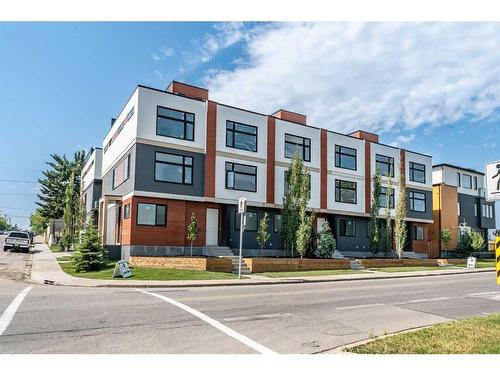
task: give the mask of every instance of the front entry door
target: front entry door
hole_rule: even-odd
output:
[[[207,208],[206,213],[206,246],[214,245],[218,245],[218,209],[213,209]]]

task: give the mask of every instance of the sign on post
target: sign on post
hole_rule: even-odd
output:
[[[245,197],[241,197],[240,199],[239,197],[238,208],[238,212],[240,215],[240,232],[239,253],[238,275],[238,279],[241,279],[241,273],[242,251],[242,245],[244,228],[246,220],[246,199]]]
[[[485,165],[486,189],[486,200],[491,201],[500,200],[500,160],[495,162],[490,162]]]
[[[241,197],[240,199],[239,197],[238,208],[238,213],[240,213],[241,214],[246,212],[246,199],[245,197]]]
[[[120,276],[124,278],[128,278],[132,276],[132,274],[130,270],[127,262],[123,260],[121,260],[116,263],[113,273],[112,277],[114,278]]]
[[[467,268],[476,268],[476,257],[471,256],[467,258]]]

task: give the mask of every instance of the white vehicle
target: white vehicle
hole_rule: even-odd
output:
[[[4,244],[3,250],[6,251],[9,249],[12,250],[20,250],[24,251],[29,252],[30,246],[30,237],[27,232],[15,231],[11,231],[5,239]]]

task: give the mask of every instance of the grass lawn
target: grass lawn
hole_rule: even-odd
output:
[[[404,267],[394,267],[372,268],[368,269],[372,271],[389,272],[389,273],[396,272],[420,271],[439,270],[447,269],[449,267],[431,266],[408,266]]]
[[[324,270],[302,271],[276,272],[270,272],[258,273],[258,275],[274,278],[294,277],[311,276],[335,275],[342,275],[360,273],[364,271],[356,271],[348,269],[341,269],[339,270]]]
[[[189,270],[168,269],[164,268],[144,267],[130,267],[133,276],[128,279],[135,280],[200,280],[223,279],[236,279],[238,276],[230,273]],[[115,266],[115,262],[110,262],[106,267],[98,271],[78,273],[75,271],[71,263],[58,263],[64,271],[73,276],[94,279],[112,279],[113,270]],[[123,278],[115,278],[120,280]]]
[[[61,248],[60,244],[53,244],[50,246],[50,250],[53,252],[62,252],[64,251],[62,247]]]
[[[489,259],[485,260],[477,260],[476,264],[476,268],[483,268],[496,267],[496,264],[494,259]],[[466,267],[466,265],[456,265],[459,267]]]
[[[463,320],[440,324],[417,331],[399,334],[389,337],[376,340],[370,343],[351,348],[346,349],[346,351],[362,354],[500,354],[500,314],[493,314],[488,316]]]
[[[72,257],[71,255],[66,255],[68,256],[61,256],[57,257],[57,261],[59,262],[64,261],[71,261]]]

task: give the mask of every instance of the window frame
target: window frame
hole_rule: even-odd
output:
[[[257,183],[258,185],[257,176],[257,166],[253,165],[242,164],[228,161],[225,161],[224,168],[225,166],[225,189],[231,190],[242,191],[253,192],[257,192]],[[241,174],[255,177],[255,190],[243,189],[238,189],[234,187],[228,187],[228,173],[231,172],[235,174]],[[236,165],[253,168],[255,170],[255,174],[253,174],[242,172],[235,172],[234,170],[234,166]],[[228,170],[227,167],[228,164],[232,164],[232,170]]]
[[[167,225],[168,211],[168,207],[169,206],[160,204],[144,202],[137,202],[136,208],[137,207],[136,225],[140,226],[155,227],[157,226],[162,227],[166,227]],[[155,207],[155,224],[143,224],[139,223],[139,206],[142,205],[154,205]],[[161,206],[165,208],[165,223],[163,224],[158,224],[158,211],[157,213],[158,206]]]
[[[273,233],[280,233],[281,231],[281,227],[280,230],[277,230],[276,225],[276,218],[278,215],[281,219],[280,218],[280,222],[282,218],[282,214],[280,214],[274,213],[273,216]]]
[[[249,226],[245,225],[244,233],[245,232],[257,232],[259,224],[259,216],[257,211],[247,211],[246,214],[255,214],[256,216],[256,227],[254,230],[248,229],[246,228]],[[240,215],[241,215],[236,209],[234,213],[234,218],[235,230],[240,231],[240,217],[237,216]],[[247,221],[248,223],[248,219],[247,217]]]
[[[253,152],[258,152],[258,127],[256,126],[243,123],[231,120],[226,120],[226,134],[225,132],[226,140],[226,147],[232,148],[244,151]],[[235,133],[245,134],[246,135],[251,136],[255,136],[255,150],[249,150],[244,148],[238,147],[235,146]],[[255,130],[255,134],[253,134],[243,131],[235,129],[237,125],[241,125],[254,128]],[[228,144],[228,132],[232,132],[232,136],[233,144],[232,146]],[[233,129],[228,129],[229,122],[233,124]]]
[[[426,166],[427,165],[416,162],[410,161],[409,164],[409,180],[413,182],[424,184],[426,184]],[[423,181],[421,181],[415,180],[415,171],[422,172],[423,172]],[[424,170],[416,168],[416,166],[422,166]]]
[[[461,202],[459,201],[457,201],[457,216],[460,216],[461,214]]]
[[[130,219],[131,213],[130,211],[131,205],[132,204],[128,203],[123,206],[123,219]]]
[[[462,174],[462,180],[463,178],[462,184],[462,188],[467,189],[473,189],[473,180],[472,175],[464,174]],[[470,185],[468,186],[467,187],[465,183],[466,181],[470,182]]]
[[[390,209],[395,209],[395,189],[393,188],[391,188],[391,194]],[[388,188],[389,190],[389,187],[386,187],[382,186],[381,189],[379,201],[382,196],[382,195],[387,196],[387,193],[382,193],[384,190],[384,188],[386,192]],[[386,206],[387,205],[383,205],[379,202],[381,208],[385,208]]]
[[[381,177],[382,176],[389,177],[394,177],[394,169],[395,171],[394,164],[394,157],[387,156],[382,154],[376,154],[375,163],[375,168],[378,169],[378,163],[387,165],[390,173],[387,175],[380,173]],[[378,159],[379,157],[388,159],[388,161],[379,161]],[[380,172],[380,168],[379,171]]]
[[[287,133],[285,133],[284,136],[284,157],[288,159],[292,159],[293,155],[289,156],[287,156],[287,152],[286,143],[295,145],[302,146],[302,153],[301,157],[304,162],[311,162],[311,139],[309,138]],[[301,138],[302,140],[302,144],[297,143],[292,141],[287,141],[287,136]],[[308,161],[305,157],[306,153],[306,148],[310,149],[309,150],[309,156]],[[305,142],[307,140],[309,141],[309,145],[306,145]]]
[[[337,179],[335,179],[335,202],[346,204],[352,204],[356,205],[357,203],[357,182],[345,180]],[[341,197],[342,195],[341,193],[342,189],[354,191],[355,193],[354,198],[355,196],[355,201],[353,202],[347,202],[341,201]],[[346,182],[352,184],[354,184],[354,188],[355,189],[342,187],[340,186],[342,182]],[[339,182],[339,186],[337,186],[337,182]],[[337,194],[338,189],[339,193]]]
[[[112,190],[114,190],[120,186],[127,181],[130,177],[130,155],[129,153],[126,157],[121,160],[120,160],[112,171]],[[124,172],[124,179],[117,185],[115,185],[116,181],[115,171],[120,167],[122,163],[127,164],[123,166]],[[126,179],[125,177],[126,174]]]
[[[416,212],[424,213],[427,212],[427,196],[425,193],[419,192],[410,191],[408,192],[409,206],[409,211]],[[413,201],[423,201],[424,205],[424,210],[416,210],[415,207],[415,202]],[[419,194],[423,195],[424,198],[417,198],[416,199],[415,194]]]
[[[196,117],[195,113],[185,111],[177,109],[161,106],[157,105],[156,126],[156,135],[159,136],[177,139],[194,142],[195,138],[195,129]],[[178,137],[170,135],[162,134],[158,133],[159,123],[159,118],[176,121],[183,124],[183,137]],[[180,119],[159,114],[159,108],[177,112],[180,112],[184,114],[184,119],[180,121]],[[192,139],[186,138],[186,129],[188,124],[192,124],[193,130],[192,135]],[[194,116],[192,121],[187,120],[187,116],[188,114]]]
[[[354,219],[348,219],[343,218],[339,219],[339,236],[342,237],[352,237],[350,238],[356,237],[357,230],[356,227],[356,220]],[[354,227],[354,234],[350,235],[347,234],[347,222],[353,222],[354,224],[353,229]],[[342,222],[344,222],[344,228],[345,230],[343,234],[342,230]]]
[[[194,167],[194,158],[191,156],[159,151],[155,151],[154,175],[154,182],[167,183],[192,186],[193,185]],[[157,178],[156,167],[157,163],[170,165],[181,166],[182,168],[182,182],[170,181],[162,180]],[[182,164],[178,163],[169,162],[163,161],[159,161],[157,158],[157,154],[171,155],[173,156],[182,157]],[[185,183],[186,168],[191,169],[191,183]],[[186,158],[191,158],[191,165],[186,164]]]
[[[420,225],[413,225],[412,228],[412,240],[419,241],[424,241],[425,239],[425,237],[424,226]],[[422,238],[419,238],[418,234],[419,232],[419,230],[417,229],[421,229],[421,232]]]
[[[338,168],[350,170],[357,171],[357,150],[358,149],[349,147],[336,144],[335,143],[334,151],[335,167]],[[354,158],[354,168],[352,168],[346,167],[341,165],[341,156],[355,157]],[[342,149],[347,149],[352,150],[354,151],[354,155],[349,154],[342,152]],[[339,156],[338,158],[336,157]]]

